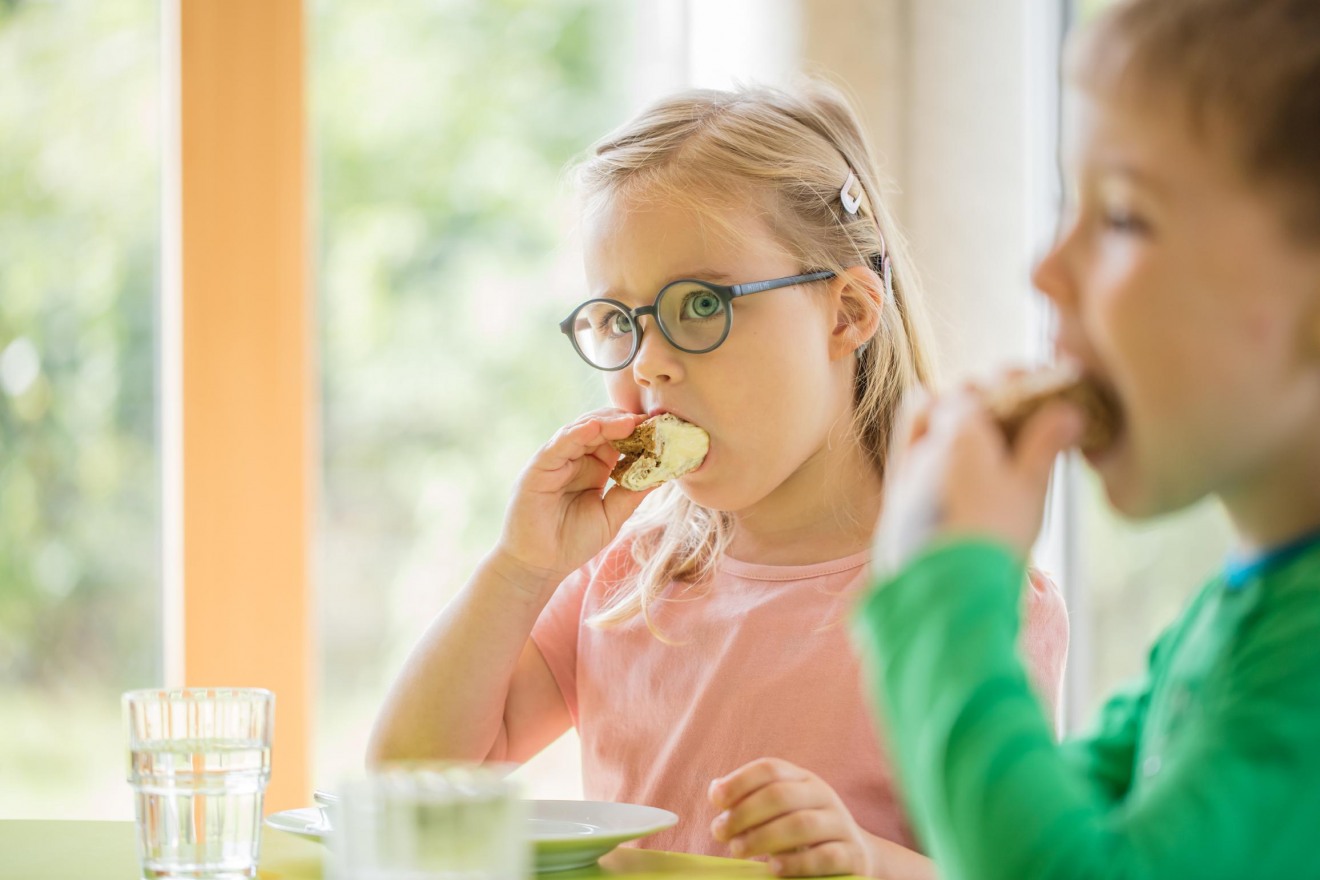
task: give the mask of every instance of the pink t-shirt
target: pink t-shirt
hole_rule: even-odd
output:
[[[581,738],[585,797],[589,799],[652,805],[676,812],[679,824],[639,842],[647,848],[727,856],[727,847],[713,839],[708,828],[716,813],[706,795],[710,782],[759,757],[779,757],[817,774],[835,789],[863,829],[910,847],[915,847],[863,687],[858,662],[849,639],[848,617],[858,591],[865,588],[869,552],[810,566],[769,566],[723,558],[711,585],[696,590],[677,582],[654,608],[652,621],[671,644],[656,637],[641,617],[601,630],[585,623],[636,570],[626,541],[618,541],[561,585],[541,615],[531,635],[556,679]],[[1068,640],[1067,614],[1059,591],[1047,578],[1033,574],[1031,589],[1025,590],[1025,622],[1021,645],[1038,692],[1048,698],[1048,716],[1055,719]]]

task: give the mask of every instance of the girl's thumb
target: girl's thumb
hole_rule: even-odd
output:
[[[1058,401],[1048,405],[1030,419],[1020,432],[1014,451],[1014,457],[1019,473],[1043,494],[1047,490],[1054,463],[1059,454],[1079,443],[1085,426],[1084,415],[1080,409],[1069,403]]]
[[[612,534],[617,534],[622,525],[636,510],[647,496],[653,491],[655,487],[641,491],[630,491],[616,485],[604,495],[603,502],[606,517]]]

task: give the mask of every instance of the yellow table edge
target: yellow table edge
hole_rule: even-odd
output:
[[[137,880],[140,876],[132,821],[24,820],[0,820],[0,879],[11,880]],[[543,880],[573,880],[620,876],[638,880],[661,880],[678,877],[694,880],[772,877],[763,863],[750,861],[621,847],[604,858],[598,867],[539,875]],[[258,876],[264,880],[321,880],[323,846],[274,829],[263,828]]]

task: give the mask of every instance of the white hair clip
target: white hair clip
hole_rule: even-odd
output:
[[[864,192],[854,172],[850,168],[848,175],[839,192],[841,202],[846,211],[851,215],[856,215],[861,207],[861,203]],[[856,195],[852,194],[854,185],[857,190]]]
[[[861,207],[865,192],[854,172],[850,167],[848,175],[839,193],[842,206],[851,216],[856,216]],[[888,250],[882,232],[880,236],[881,252],[874,267],[883,280],[886,302],[894,302],[892,275],[892,262],[888,255]]]

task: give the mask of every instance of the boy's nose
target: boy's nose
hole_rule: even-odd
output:
[[[669,383],[681,377],[680,352],[671,346],[656,324],[653,316],[639,317],[639,326],[642,331],[641,342],[637,353],[631,365],[634,378],[638,385],[647,386],[657,383]]]
[[[1057,306],[1062,306],[1075,300],[1075,286],[1065,260],[1065,250],[1069,241],[1066,234],[1055,242],[1046,253],[1036,264],[1031,274],[1032,284]]]

